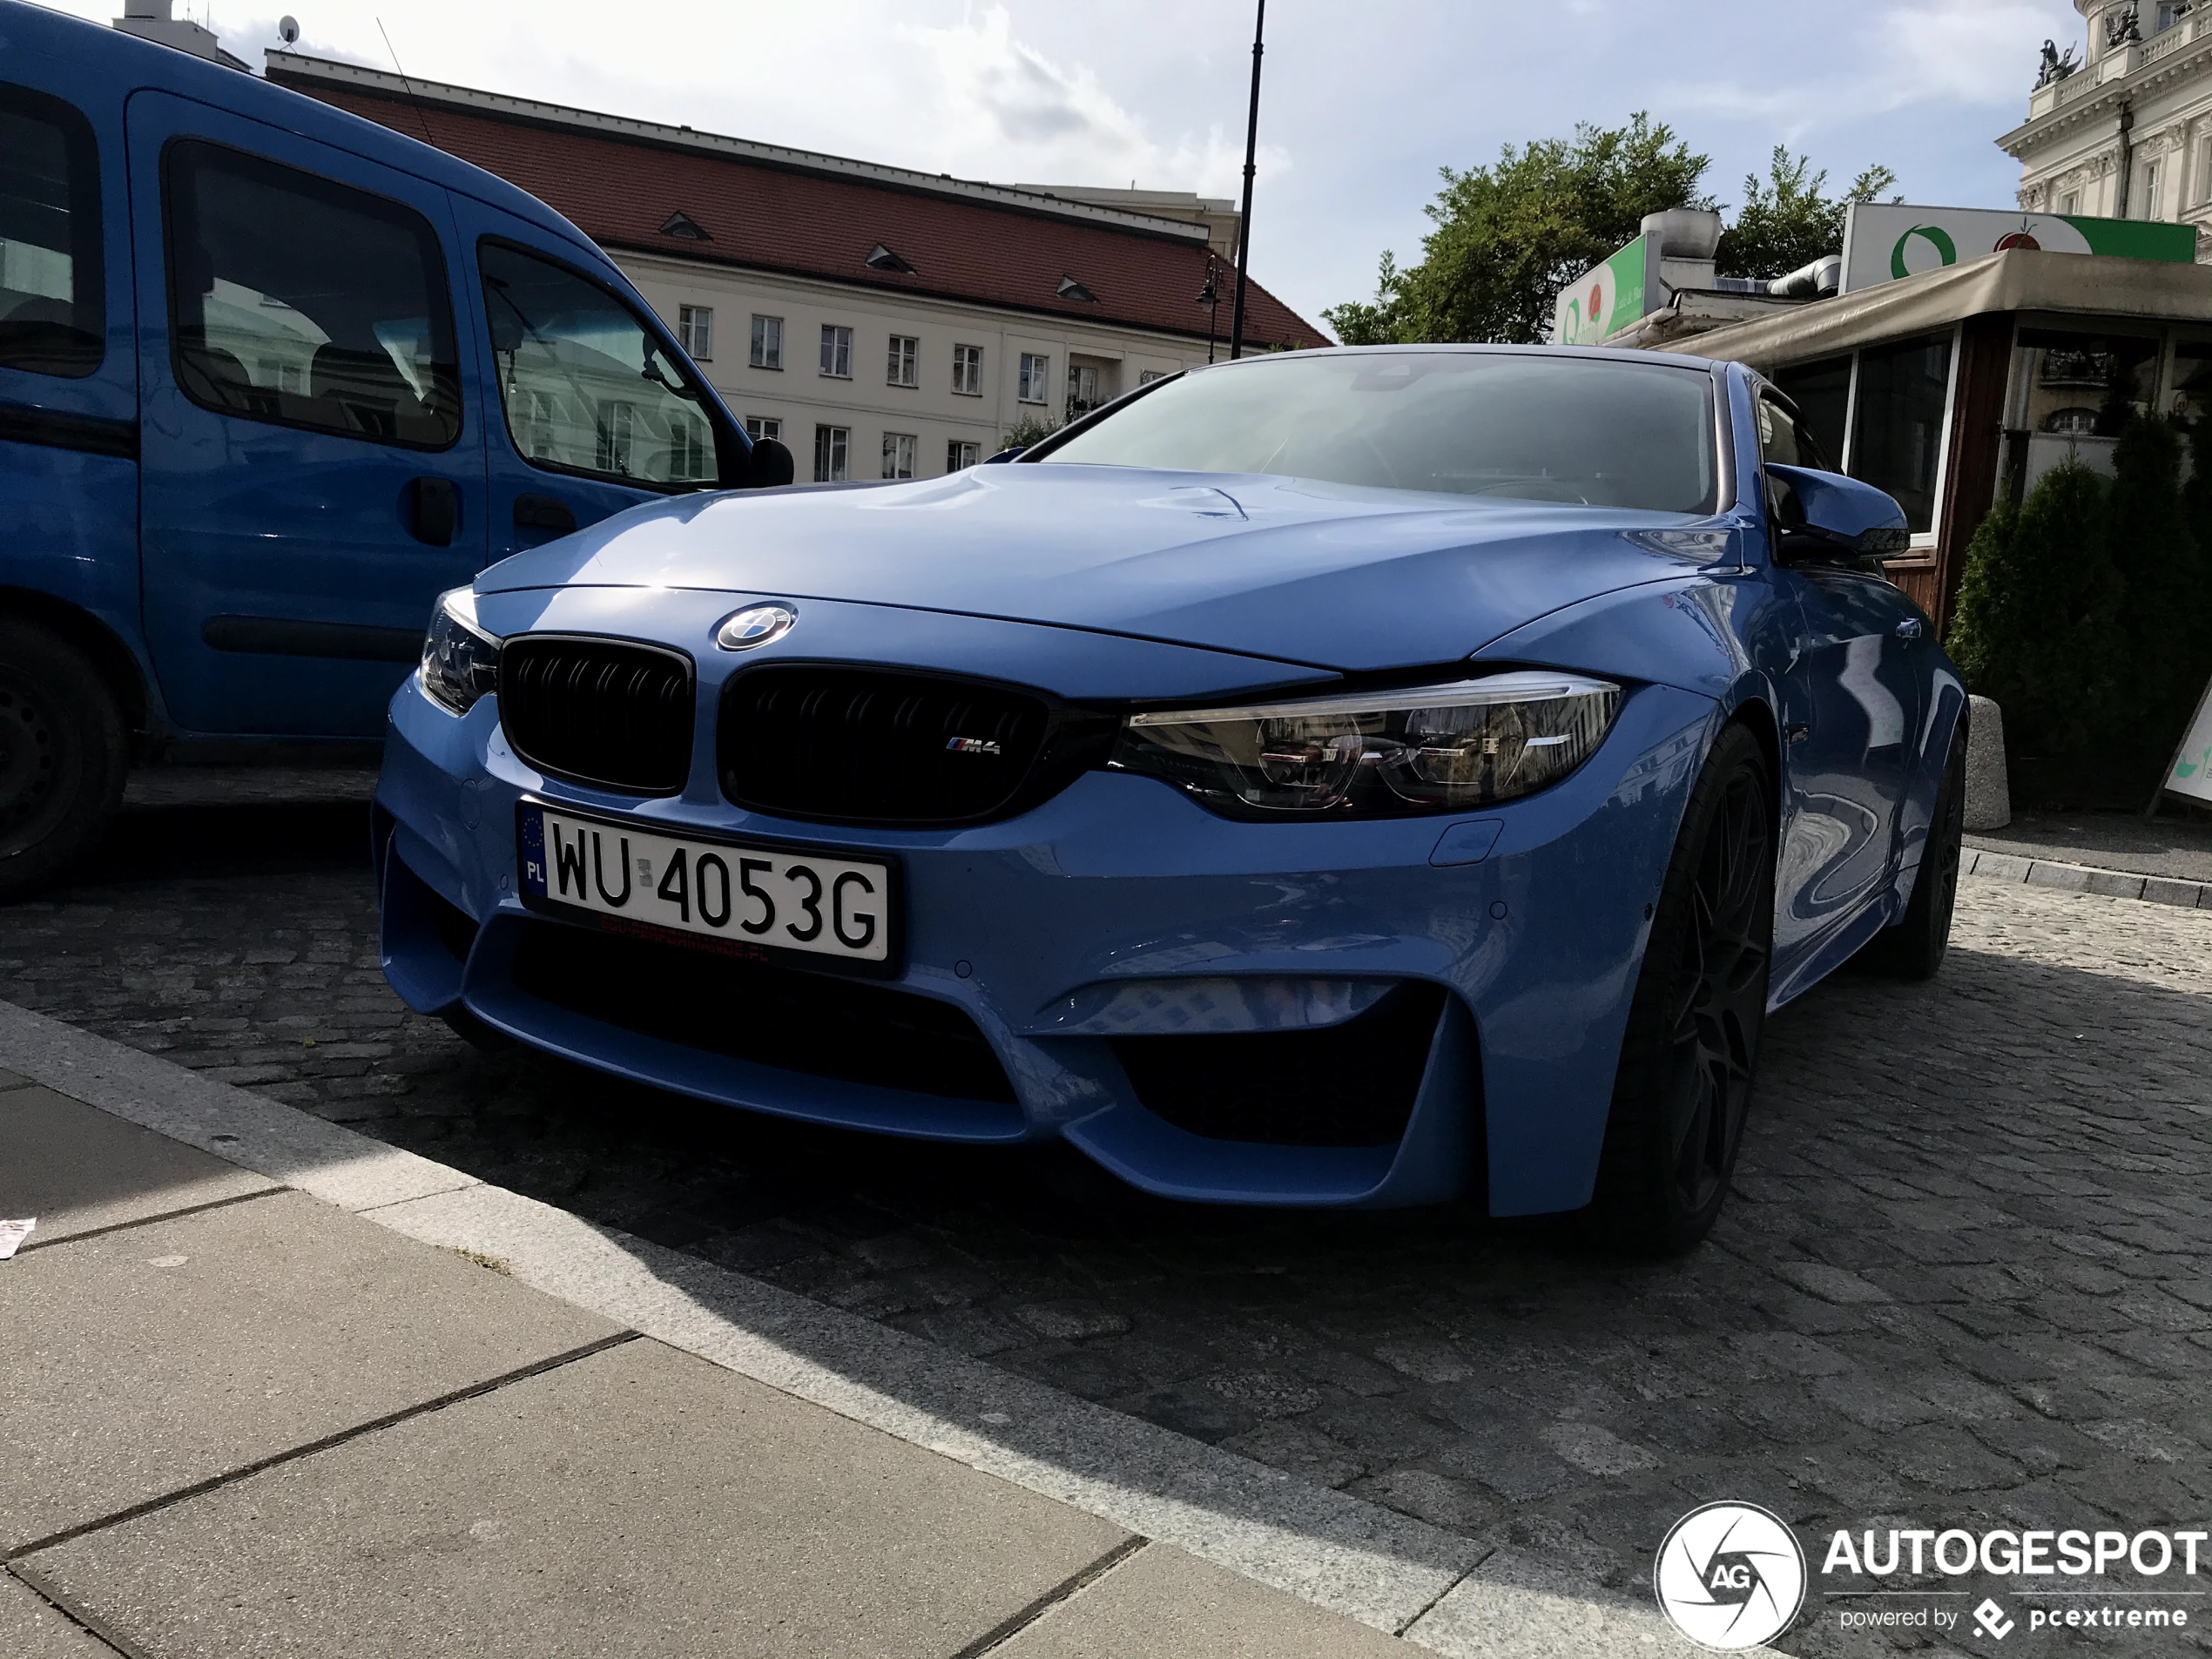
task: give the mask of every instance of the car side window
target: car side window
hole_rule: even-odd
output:
[[[1757,412],[1763,461],[1825,470],[1833,470],[1817,441],[1797,415],[1773,396],[1763,394],[1757,399]]]
[[[414,448],[442,449],[455,442],[462,428],[456,344],[445,265],[431,223],[408,206],[206,140],[172,142],[163,159],[172,362],[179,386],[192,401],[220,414]]]
[[[96,139],[88,120],[71,105],[57,98],[14,84],[0,84],[0,367],[68,378],[83,378],[98,369],[105,352],[101,210]]]
[[[719,475],[714,430],[690,368],[620,298],[573,270],[489,239],[478,246],[486,309],[506,423],[518,454],[535,466],[651,487],[681,489],[712,486]]]

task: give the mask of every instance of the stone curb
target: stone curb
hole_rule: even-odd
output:
[[[1695,1654],[1655,1608],[1547,1565],[1537,1572],[1502,1551],[757,1280],[583,1219],[156,1057],[0,1001],[0,1065],[93,1106],[300,1189],[412,1238],[494,1260],[518,1281],[781,1391],[1453,1659],[1520,1659],[1631,1651],[1656,1659]]]
[[[2030,885],[2184,907],[2212,910],[2212,884],[2118,871],[2054,860],[2030,859],[1968,846],[1963,850],[1961,873],[2003,882]]]

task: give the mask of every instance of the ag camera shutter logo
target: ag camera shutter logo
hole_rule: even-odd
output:
[[[1762,1645],[1788,1628],[1803,1607],[1808,1575],[1804,1554],[1790,1527],[1771,1512],[1748,1503],[1715,1502],[1692,1511],[1669,1528],[1653,1566],[1655,1595],[1669,1620],[1688,1640],[1710,1649],[1731,1652]]]

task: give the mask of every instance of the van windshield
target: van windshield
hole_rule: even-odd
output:
[[[1408,349],[1260,358],[1193,371],[1140,397],[1040,455],[1040,462],[1283,475],[1356,486],[1703,514],[1714,510],[1717,478],[1711,376],[1694,368],[1577,357],[1544,350],[1490,353]]]

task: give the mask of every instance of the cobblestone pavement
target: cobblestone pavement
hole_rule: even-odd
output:
[[[1671,1264],[1629,1264],[1585,1251],[1560,1224],[1491,1224],[1462,1212],[1362,1217],[1203,1211],[1143,1199],[1067,1152],[947,1150],[796,1128],[630,1089],[524,1054],[486,1058],[395,1002],[376,969],[363,809],[355,802],[137,808],[91,874],[64,894],[0,910],[0,995],[570,1208],[1327,1483],[1640,1594],[1665,1527],[1693,1504],[1726,1496],[1767,1503],[1817,1538],[1836,1527],[2202,1527],[2212,1497],[2212,913],[1967,881],[1952,958],[1932,988],[1841,976],[1775,1019],[1733,1204],[1710,1244]],[[1805,1655],[1864,1650],[1815,1620],[1783,1643]]]

